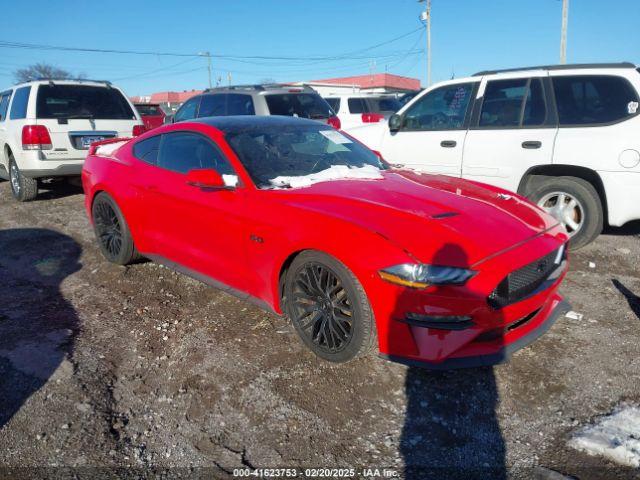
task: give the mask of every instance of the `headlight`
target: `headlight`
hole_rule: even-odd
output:
[[[423,264],[401,264],[384,269],[379,271],[379,275],[385,280],[391,283],[414,288],[425,288],[431,285],[462,285],[477,273],[474,271],[461,268],[438,266]]]

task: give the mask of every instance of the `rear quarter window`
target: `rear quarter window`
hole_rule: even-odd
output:
[[[99,86],[67,84],[54,84],[41,84],[38,89],[36,107],[36,117],[46,119],[64,118],[119,119],[125,119],[132,120],[136,118],[131,106],[119,90],[106,86]]]
[[[326,119],[333,115],[331,108],[328,103],[317,94],[307,93],[288,93],[284,94],[272,94],[264,96],[271,115],[296,116],[304,118],[317,119]]]
[[[15,92],[12,104],[11,103],[10,118],[13,119],[22,119],[26,118],[27,109],[28,101],[31,89],[31,86],[24,87],[18,88]]]
[[[552,79],[560,126],[592,126],[619,122],[636,115],[640,112],[637,92],[626,78],[613,75],[576,75],[574,76],[559,76]]]
[[[160,146],[161,134],[135,143],[133,147],[133,155],[140,160],[153,165],[157,165],[158,155]]]

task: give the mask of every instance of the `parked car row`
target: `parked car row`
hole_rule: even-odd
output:
[[[468,77],[440,83],[422,92],[385,123],[351,128],[349,133],[383,156],[387,161],[427,172],[461,177],[497,186],[524,195],[556,217],[568,230],[573,248],[584,246],[598,236],[605,222],[613,226],[620,226],[632,220],[640,219],[640,72],[632,63],[555,66],[484,72]]]
[[[331,106],[311,88],[276,85],[240,86],[208,90],[184,103],[165,125],[146,129],[137,110],[116,87],[106,82],[48,80],[19,85],[0,94],[0,122],[4,172],[18,201],[35,198],[38,178],[82,173],[86,209],[102,252],[109,261],[124,265],[145,256],[291,319],[302,341],[321,358],[340,363],[364,354],[377,343],[381,356],[400,362],[438,368],[454,368],[498,363],[542,335],[567,307],[557,290],[566,272],[568,245],[581,246],[595,237],[606,219],[614,226],[639,217],[637,176],[640,171],[638,103],[640,74],[632,64],[549,67],[489,72],[432,86],[394,114],[395,98],[352,95],[339,98],[338,108],[368,124],[342,130]],[[362,116],[375,114],[390,115],[388,121],[366,122]],[[533,198],[535,206],[515,191]]]

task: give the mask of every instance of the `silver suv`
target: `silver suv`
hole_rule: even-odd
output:
[[[215,116],[250,115],[274,115],[293,116],[321,121],[330,124],[336,128],[340,128],[339,120],[327,102],[314,90],[308,87],[277,85],[241,85],[209,89],[185,102],[177,111],[174,116],[167,119],[168,122],[178,122],[197,118]]]

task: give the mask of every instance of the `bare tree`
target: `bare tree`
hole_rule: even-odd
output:
[[[25,68],[19,69],[14,72],[15,80],[19,83],[25,82],[42,78],[69,79],[76,78],[84,78],[85,74],[74,75],[65,70],[46,63],[36,63]]]

